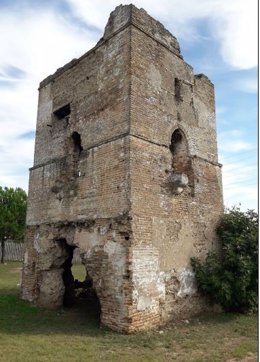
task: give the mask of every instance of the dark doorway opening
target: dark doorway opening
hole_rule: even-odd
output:
[[[65,288],[63,300],[63,307],[73,309],[82,315],[82,318],[86,317],[89,321],[89,319],[95,320],[99,322],[100,320],[101,309],[99,299],[96,292],[92,279],[85,265],[81,261],[79,254],[79,249],[74,246],[68,245],[65,239],[62,239],[63,246],[66,250],[67,254],[67,258],[63,265],[63,281]]]

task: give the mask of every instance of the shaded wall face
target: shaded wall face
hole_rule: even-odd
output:
[[[126,29],[87,55],[76,65],[61,74],[40,89],[37,126],[34,165],[30,173],[30,181],[28,207],[27,224],[35,224],[50,221],[56,221],[89,218],[109,217],[124,213],[129,207],[128,196],[128,139],[123,137],[127,134],[129,127],[129,99],[128,95],[129,87],[129,29]]]
[[[129,29],[125,29],[114,37],[88,53],[75,65],[66,70],[49,82],[43,83],[39,93],[37,131],[34,166],[54,158],[66,156],[68,151],[67,136],[67,129],[79,132],[82,136],[82,145],[84,150],[122,134],[128,130],[128,108],[127,99],[129,87],[129,60],[130,56]],[[58,119],[55,115],[60,108],[70,103],[70,113],[68,119]]]
[[[79,247],[83,261],[92,277],[101,305],[101,322],[113,329],[127,331],[129,323],[128,307],[131,303],[129,260],[129,244],[131,240],[131,225],[128,215],[130,207],[129,194],[129,95],[130,73],[129,66],[130,56],[129,29],[125,29],[82,58],[77,65],[68,68],[50,81],[44,81],[40,87],[34,166],[31,170],[28,203],[26,248],[23,272],[22,291],[23,298],[51,308],[59,308],[62,304],[65,291],[63,269],[68,256],[67,250],[58,243],[63,238],[71,247]]]
[[[116,140],[112,143],[102,145],[85,153],[83,151],[78,161],[74,162],[70,159],[70,155],[65,159],[61,159],[31,171],[27,218],[27,224],[39,224],[43,222],[74,221],[72,220],[91,219],[112,217],[126,213],[129,207],[128,194],[128,169],[127,164],[129,144],[129,140],[125,138]]]
[[[134,292],[136,296],[136,308],[139,313],[150,310],[148,302],[142,311],[142,300],[148,295],[154,295],[153,306],[154,313],[159,313],[164,320],[178,315],[179,309],[186,297],[190,298],[190,307],[184,306],[185,311],[203,308],[203,302],[197,300],[193,274],[190,268],[190,258],[194,256],[204,257],[207,251],[216,247],[218,243],[215,231],[216,224],[223,209],[220,165],[217,164],[217,149],[215,123],[214,87],[205,76],[194,76],[191,67],[167,49],[136,29],[132,28],[132,63],[131,128],[130,161],[131,189],[131,199],[133,219],[133,249],[141,263],[135,263],[133,268]],[[172,136],[178,128],[183,136],[183,142],[174,154],[171,149]],[[172,182],[177,180],[186,184],[178,194]],[[139,278],[142,271],[144,278]]]

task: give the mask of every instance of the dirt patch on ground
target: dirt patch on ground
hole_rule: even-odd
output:
[[[15,268],[11,270],[9,270],[10,275],[11,274],[14,274],[21,273],[22,269],[23,268]]]
[[[228,360],[227,362],[236,362],[240,361],[241,362],[254,362],[258,361],[258,355],[255,353],[249,352],[246,354],[248,355],[241,359],[239,358],[233,358]]]

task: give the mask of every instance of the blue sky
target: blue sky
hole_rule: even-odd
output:
[[[163,23],[167,29],[178,38],[184,58],[194,69],[194,73],[205,73],[215,85],[217,126],[219,151],[219,160],[223,165],[223,181],[225,205],[229,206],[241,203],[242,209],[257,208],[257,89],[257,0],[133,0],[132,3],[143,8],[151,15]],[[38,94],[37,89],[40,81],[70,60],[80,56],[95,45],[101,37],[110,13],[120,3],[127,4],[131,2],[122,0],[47,0],[43,1],[33,0],[0,0],[0,121],[1,125],[0,144],[0,186],[28,188],[28,169],[33,163],[34,142]]]

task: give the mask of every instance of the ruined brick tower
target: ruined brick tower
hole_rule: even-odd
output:
[[[154,327],[172,318],[181,319],[207,308],[197,294],[190,265],[190,256],[203,257],[208,250],[216,246],[215,227],[223,208],[222,201],[221,170],[217,157],[214,96],[214,86],[204,74],[194,75],[192,68],[183,60],[177,40],[163,26],[144,11],[129,5],[117,7],[111,14],[103,36],[93,49],[59,69],[40,84],[34,164],[30,170],[26,246],[22,283],[22,298],[50,308],[60,307],[73,288],[73,281],[70,269],[74,247],[80,248],[82,261],[91,277],[101,305],[101,323],[113,329],[127,332]]]

